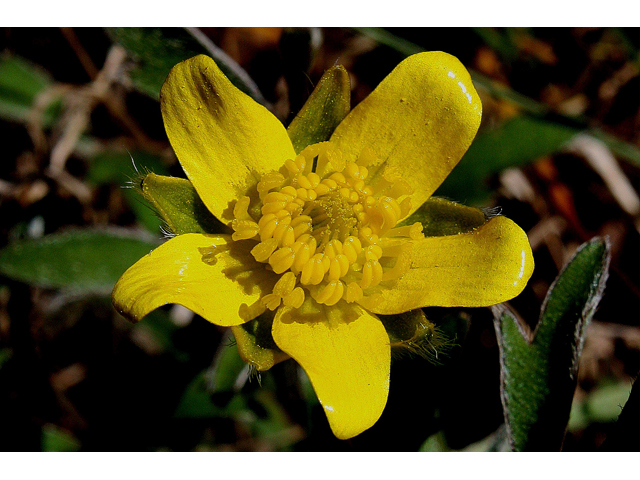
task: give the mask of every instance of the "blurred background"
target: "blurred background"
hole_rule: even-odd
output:
[[[398,28],[394,29],[300,28],[126,28],[2,28],[0,36],[0,266],[0,450],[53,451],[253,451],[257,450],[336,451],[500,450],[504,436],[498,352],[491,309],[424,309],[450,345],[431,360],[403,355],[393,358],[389,402],[378,424],[350,441],[335,440],[305,374],[290,360],[259,376],[249,376],[229,333],[180,307],[162,307],[135,326],[117,314],[110,303],[110,290],[121,273],[163,239],[160,220],[131,186],[139,172],[184,176],[164,133],[158,100],[159,88],[173,65],[200,52],[214,56],[234,83],[266,106],[286,124],[293,118],[326,69],[339,62],[351,73],[352,103],[357,104],[406,56],[422,50],[441,50],[454,55],[468,68],[484,107],[483,122],[475,143],[436,195],[505,214],[528,232],[537,267],[526,290],[509,304],[533,328],[548,288],[577,247],[594,236],[609,236],[613,258],[605,295],[588,329],[564,451],[598,451],[615,423],[640,367],[640,320],[637,313],[640,293],[640,30],[606,28]]]

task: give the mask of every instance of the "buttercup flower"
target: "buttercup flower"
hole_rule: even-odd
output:
[[[344,118],[326,141],[294,147],[285,127],[267,110],[233,86],[210,58],[201,55],[180,63],[170,73],[161,91],[161,107],[167,135],[187,176],[206,208],[230,230],[225,234],[186,233],[175,236],[137,262],[120,278],[113,291],[113,304],[124,315],[136,321],[160,305],[179,303],[215,324],[232,327],[242,356],[259,370],[265,370],[283,358],[292,357],[305,369],[336,437],[351,438],[372,426],[382,414],[388,396],[391,346],[388,333],[378,315],[394,315],[428,306],[487,306],[511,299],[522,291],[534,268],[531,250],[525,233],[513,222],[501,216],[485,219],[470,229],[440,236],[425,235],[430,227],[418,210],[454,167],[472,142],[481,121],[481,104],[467,72],[457,59],[440,51],[412,55],[397,66],[372,93]],[[270,326],[274,346],[253,343],[254,330],[240,326],[255,319]]]

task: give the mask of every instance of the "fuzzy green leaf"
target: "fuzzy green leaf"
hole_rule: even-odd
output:
[[[287,130],[297,154],[309,145],[328,140],[335,129],[350,111],[350,86],[349,75],[343,66],[339,65],[327,70],[305,104],[289,126]]]
[[[581,246],[567,266],[561,272],[547,294],[537,326],[533,333],[504,306],[494,306],[494,322],[500,350],[501,376],[501,394],[511,449],[518,451],[556,451],[561,448],[569,416],[577,378],[578,365],[587,326],[602,296],[607,276],[610,259],[610,249],[608,241],[597,238]]]
[[[158,242],[134,237],[130,233],[114,230],[105,231],[95,230],[80,230],[50,235],[38,239],[15,242],[0,251],[0,273],[10,278],[31,284],[51,288],[59,288],[66,287],[81,291],[99,291],[111,288],[128,267],[157,246]]]
[[[195,233],[211,233],[223,231],[225,227],[212,215],[201,200],[192,184],[186,179],[157,175],[153,173],[149,173],[142,179],[140,187],[143,195],[166,224],[168,229],[174,234]]]

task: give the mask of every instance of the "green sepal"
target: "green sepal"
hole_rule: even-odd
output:
[[[212,215],[201,200],[192,184],[189,180],[175,177],[161,176],[149,172],[140,182],[140,189],[143,196],[152,206],[165,223],[170,232],[174,234],[197,233],[219,233],[225,230],[224,225]]]
[[[271,332],[274,314],[268,310],[255,319],[240,326],[232,326],[231,329],[235,337],[239,353],[243,360],[253,366],[259,371],[264,371],[269,369],[274,365],[289,358],[287,354],[280,350],[273,339]]]
[[[428,320],[422,309],[417,309],[396,315],[378,315],[389,336],[393,354],[415,354],[435,363],[439,363],[439,355],[449,350],[453,345],[449,338],[433,323]]]
[[[494,321],[500,352],[501,376],[501,394],[510,446],[514,451],[558,451],[562,446],[576,384],[579,361],[587,327],[603,294],[610,261],[610,247],[608,241],[597,238],[580,247],[568,265],[563,269],[550,288],[544,303],[538,324],[533,332],[504,305],[493,306]]]
[[[423,226],[423,234],[428,237],[433,236],[440,236],[453,235],[468,232],[484,224],[487,220],[485,213],[478,208],[470,207],[447,200],[441,198],[431,197],[411,215],[398,225],[411,225],[419,221]]]
[[[350,82],[348,73],[343,66],[337,65],[326,71],[316,87],[300,111],[287,128],[288,133],[296,153],[301,152],[306,146],[329,140],[334,130],[350,111]]]

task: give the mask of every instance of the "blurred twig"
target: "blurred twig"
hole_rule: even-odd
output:
[[[86,72],[93,81],[96,78],[99,72],[88,53],[79,40],[74,30],[70,27],[60,27],[61,32],[72,48]]]

